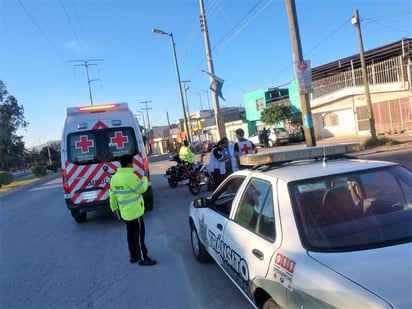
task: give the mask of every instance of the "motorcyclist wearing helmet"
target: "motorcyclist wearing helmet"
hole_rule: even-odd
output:
[[[192,150],[189,145],[188,141],[186,140],[184,140],[182,145],[179,151],[179,158],[183,161],[190,163],[194,163],[195,156]]]

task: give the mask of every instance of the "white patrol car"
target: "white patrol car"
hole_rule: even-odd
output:
[[[412,172],[397,163],[361,160],[343,155],[354,145],[338,145],[249,155],[242,158],[242,163],[254,167],[231,174],[210,197],[195,199],[190,206],[191,243],[195,257],[202,263],[212,258],[256,308],[412,308]]]

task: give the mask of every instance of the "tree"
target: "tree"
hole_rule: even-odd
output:
[[[271,105],[262,112],[260,120],[266,124],[270,124],[281,123],[290,119],[294,116],[294,114],[290,106],[278,104],[275,104]]]
[[[3,81],[0,81],[0,155],[0,169],[8,170],[9,169],[20,164],[24,155],[24,143],[22,140],[23,136],[18,136],[16,133],[19,128],[26,128],[28,124],[24,117],[24,108],[18,104],[17,99],[13,96],[8,94],[7,90]]]

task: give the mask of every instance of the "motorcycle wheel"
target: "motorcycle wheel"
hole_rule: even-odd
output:
[[[216,186],[212,175],[210,175],[210,176],[207,183],[207,191],[214,191],[216,188]]]
[[[188,186],[190,192],[194,195],[195,195],[199,194],[201,187],[200,183],[197,181],[196,180],[196,175],[193,175],[190,179]]]
[[[178,184],[178,182],[176,178],[172,177],[168,179],[169,186],[172,188],[176,188]]]

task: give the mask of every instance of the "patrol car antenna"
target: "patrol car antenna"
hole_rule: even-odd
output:
[[[326,167],[326,152],[325,148],[324,131],[324,116],[327,114],[325,113],[324,113],[321,115],[322,119],[322,136],[323,152],[323,167]]]

